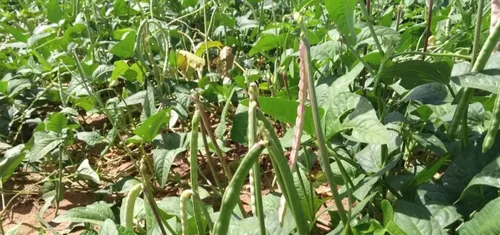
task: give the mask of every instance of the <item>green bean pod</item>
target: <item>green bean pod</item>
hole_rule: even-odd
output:
[[[494,144],[497,132],[500,126],[500,89],[498,89],[497,94],[497,96],[495,100],[493,112],[493,117],[490,122],[487,131],[487,133],[483,142],[482,148],[482,152],[485,153],[490,150],[493,145]]]
[[[130,190],[125,198],[123,199],[122,204],[120,211],[120,224],[125,227],[129,229],[133,230],[134,226],[133,219],[135,203],[136,200],[139,196],[142,191],[143,187],[141,183],[134,185]]]
[[[189,228],[187,208],[187,200],[193,195],[193,191],[191,190],[186,190],[184,191],[183,191],[180,197],[180,207],[181,211],[180,212],[182,231],[182,235],[189,235]]]
[[[193,116],[192,121],[192,125],[190,145],[190,173],[191,188],[193,192],[193,201],[199,199],[198,182],[198,161],[197,157],[198,149],[198,137],[200,121],[200,114],[198,110],[196,110]],[[201,207],[202,207],[201,202],[197,203],[194,203],[194,212],[196,223],[198,230],[199,234],[201,234],[203,230]],[[208,223],[212,223],[209,220]]]
[[[228,231],[229,225],[233,210],[236,205],[240,199],[239,197],[242,186],[249,171],[258,159],[260,154],[264,148],[264,141],[260,141],[252,146],[246,155],[241,162],[225,192],[222,199],[220,214],[215,224],[212,234],[222,235],[226,235]]]

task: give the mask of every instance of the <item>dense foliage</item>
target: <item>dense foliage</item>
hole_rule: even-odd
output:
[[[0,5],[0,128],[0,175],[3,215],[21,192],[9,200],[5,200],[5,185],[18,173],[38,173],[44,176],[39,194],[44,203],[39,212],[40,219],[49,208],[58,207],[66,192],[82,187],[101,195],[118,195],[114,200],[100,201],[60,213],[53,221],[42,221],[43,231],[58,234],[49,223],[73,222],[71,229],[90,234],[446,234],[499,234],[500,198],[500,138],[495,138],[500,122],[500,54],[493,51],[500,38],[500,25],[490,28],[492,7],[489,2],[481,0],[308,0],[249,0],[245,1],[179,0],[38,0],[1,0]],[[110,169],[127,164],[132,167],[115,174]],[[176,194],[161,194],[166,188],[178,190]],[[1,233],[16,234],[19,226]],[[184,168],[185,175],[173,168]]]

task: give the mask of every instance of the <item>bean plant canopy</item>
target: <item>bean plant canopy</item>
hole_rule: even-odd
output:
[[[500,139],[497,134],[500,124],[500,0],[30,0],[0,0],[0,235],[37,234],[165,235],[170,234],[254,234],[267,235],[312,234],[392,235],[500,234]]]

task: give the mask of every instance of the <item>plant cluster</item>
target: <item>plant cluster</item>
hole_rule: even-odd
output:
[[[500,53],[494,52],[500,37],[500,23],[494,26],[496,7],[483,0],[251,0],[245,1],[181,0],[61,0],[1,0],[0,5],[0,135],[0,184],[3,215],[23,190],[7,201],[9,179],[21,172],[42,174],[40,195],[44,202],[38,214],[43,233],[63,234],[41,218],[53,205],[58,215],[51,223],[72,222],[71,230],[83,230],[85,234],[361,234],[499,234],[500,198],[500,138],[495,138],[500,122]],[[92,204],[58,213],[59,204],[66,193],[78,187],[90,189],[102,198]],[[116,175],[109,173],[118,164],[129,164],[131,171]],[[158,197],[165,188],[178,189],[178,194]],[[0,234],[16,234],[21,224],[7,232],[0,225]],[[189,172],[183,175],[173,169],[181,164]],[[114,201],[104,200],[104,195],[116,195]]]

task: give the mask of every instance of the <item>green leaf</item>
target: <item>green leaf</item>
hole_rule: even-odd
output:
[[[123,108],[131,105],[142,104],[142,103],[147,95],[147,91],[146,90],[142,90],[126,98],[117,105],[118,108]]]
[[[338,31],[343,35],[350,45],[356,45],[356,34],[354,26],[354,13],[357,2],[356,0],[339,0],[337,1],[325,0],[325,6],[328,11],[329,17],[332,22],[336,25]]]
[[[172,163],[177,155],[185,151],[187,149],[183,148],[179,148],[174,150],[159,149],[155,149],[152,151],[153,153],[154,164],[155,174],[159,184],[162,188],[166,184]]]
[[[88,159],[85,159],[80,165],[77,170],[77,175],[83,179],[91,180],[92,181],[98,184],[100,184],[100,182],[99,175],[93,170],[89,164],[89,163]]]
[[[150,117],[158,112],[158,111],[155,106],[155,93],[153,85],[151,83],[147,82],[146,84],[147,88],[146,91],[146,96],[144,97],[143,106],[143,111],[141,115],[141,120],[143,120]]]
[[[93,146],[103,142],[104,138],[98,133],[94,131],[90,132],[79,132],[74,136],[78,139],[83,141],[90,146]]]
[[[110,78],[110,82],[117,80],[121,75],[125,74],[129,68],[128,64],[123,60],[119,60],[119,61],[114,62],[114,68]]]
[[[397,200],[395,204],[395,211],[394,220],[397,225],[404,231],[410,234],[416,234],[427,235],[429,234],[438,235],[442,234],[443,235],[447,234],[426,208],[417,205],[403,200]]]
[[[297,108],[299,104],[298,102],[279,98],[267,97],[259,97],[259,108],[265,113],[281,121],[291,124],[295,124],[295,120],[297,116]],[[306,105],[305,109],[304,120],[304,131],[312,135],[315,135],[313,119],[312,118],[312,112],[310,107]],[[248,106],[248,99],[241,102],[242,105]],[[322,108],[319,109],[320,116],[323,116],[324,112]]]
[[[358,142],[378,144],[386,144],[389,140],[389,134],[386,128],[380,122],[377,117],[376,113],[371,104],[365,97],[348,92],[337,94],[330,92],[326,99],[325,109],[327,110],[324,120],[326,131],[326,137],[328,138],[342,131],[348,130],[352,130],[351,135],[345,137]],[[346,117],[341,123],[341,119],[345,114],[353,109],[355,110]]]
[[[110,53],[111,53],[121,58],[128,58],[133,56],[134,54],[134,49],[136,37],[136,33],[132,31],[132,32],[127,33],[121,41],[116,44],[110,49]]]
[[[106,219],[102,225],[99,232],[99,235],[119,235],[119,233],[116,225],[113,220],[109,219]]]
[[[461,218],[461,215],[458,213],[457,208],[454,204],[455,199],[455,195],[450,195],[442,185],[429,183],[418,186],[417,193],[418,198],[416,199],[419,203],[427,208],[434,218],[443,228],[451,224]]]
[[[229,91],[229,96],[227,97],[226,102],[222,111],[219,125],[216,127],[215,132],[216,137],[222,140],[224,138],[224,134],[227,128],[226,120],[232,101],[231,103],[231,98],[232,98],[236,90],[236,86],[233,86],[231,89],[230,93]]]
[[[381,203],[381,208],[383,212],[383,224],[387,232],[394,235],[405,235],[406,233],[404,232],[395,224],[394,219],[394,212],[391,204],[388,200],[384,199]]]
[[[46,125],[46,129],[50,131],[52,131],[58,134],[61,134],[63,130],[63,129],[67,127],[67,123],[68,121],[65,115],[61,113],[57,112],[59,113],[54,113],[49,119]]]
[[[427,83],[429,84],[424,84],[416,87],[409,92],[402,100],[404,101],[408,100],[413,101],[419,101],[423,104],[427,104],[438,105],[446,103],[451,103],[452,99],[446,86],[446,85],[439,83]]]
[[[102,225],[106,219],[109,219],[116,222],[114,214],[109,205],[103,202],[97,202],[99,203],[92,204],[85,207],[80,207],[71,209],[56,217],[53,221],[57,223],[71,222],[72,223],[89,223],[97,225]]]
[[[396,63],[389,67],[383,70],[380,75],[387,84],[394,84],[400,78],[400,85],[406,89],[411,89],[423,84],[429,83],[436,82],[444,84],[448,84],[450,80],[449,77],[451,73],[451,67],[445,62],[440,62],[432,63],[420,60],[413,60],[400,63]]]
[[[6,182],[23,160],[25,156],[26,155],[21,152],[24,148],[24,144],[21,144],[9,149],[4,153],[3,157],[0,157],[0,179],[2,182]]]
[[[456,76],[451,77],[451,81],[456,84],[462,87],[473,88],[487,91],[492,93],[496,93],[498,88],[500,85],[500,69],[489,69],[478,72],[472,72]]]
[[[34,144],[29,153],[27,157],[27,158],[30,162],[34,162],[39,160],[49,153],[61,144],[63,143],[63,140],[58,137],[51,134],[44,132],[38,131],[34,133]]]
[[[170,114],[169,113],[170,109],[166,109],[157,113],[145,120],[143,124],[136,129],[135,128],[134,133],[142,138],[145,143],[150,143],[153,139],[159,132],[162,128],[168,124]]]
[[[16,40],[17,41],[26,43],[29,37],[29,36],[24,33],[27,33],[20,30],[21,29],[14,28],[4,23],[0,23],[0,24],[5,31],[13,36]]]
[[[246,145],[248,144],[247,127],[248,129],[248,109],[246,106],[242,105],[238,105],[235,112],[233,119],[233,121],[230,134],[232,140],[241,144]]]
[[[17,235],[22,224],[18,224],[14,226],[9,229],[5,234],[6,235]]]
[[[256,43],[250,50],[248,53],[248,56],[252,56],[260,52],[269,50],[281,47],[283,45],[284,35],[281,35],[277,36],[269,34],[266,34],[259,38],[259,39]]]
[[[52,23],[57,23],[62,19],[63,15],[63,13],[59,6],[59,0],[49,0],[49,1],[46,6],[47,8],[47,19]]]
[[[477,174],[475,175],[464,190],[465,191],[461,194],[464,195],[466,191],[471,189],[473,186],[478,185],[485,185],[500,188],[500,157],[497,157],[495,160],[490,163],[485,167]]]
[[[400,37],[399,33],[395,30],[389,27],[381,26],[376,26],[378,25],[374,26],[375,33],[379,39],[379,41],[383,44],[390,45]],[[371,45],[375,45],[375,43],[374,38],[373,38],[368,26],[362,28],[360,33],[357,36],[357,43],[356,47],[358,48],[362,46]],[[388,43],[383,43],[386,42]]]
[[[222,47],[224,45],[219,41],[206,41],[208,42],[203,42],[199,44],[196,46],[196,50],[195,54],[200,57],[210,48],[218,47]]]
[[[460,234],[466,235],[487,234],[500,234],[500,223],[498,223],[498,219],[500,216],[500,197],[491,201],[485,205],[483,209],[476,214],[474,216],[470,221],[465,222],[459,230]]]
[[[338,56],[337,52],[341,49],[341,45],[339,41],[330,40],[320,44],[313,46],[310,48],[311,58],[313,60],[319,60],[330,59],[334,61],[336,55]],[[298,51],[297,53],[293,53],[297,55],[298,55]]]

